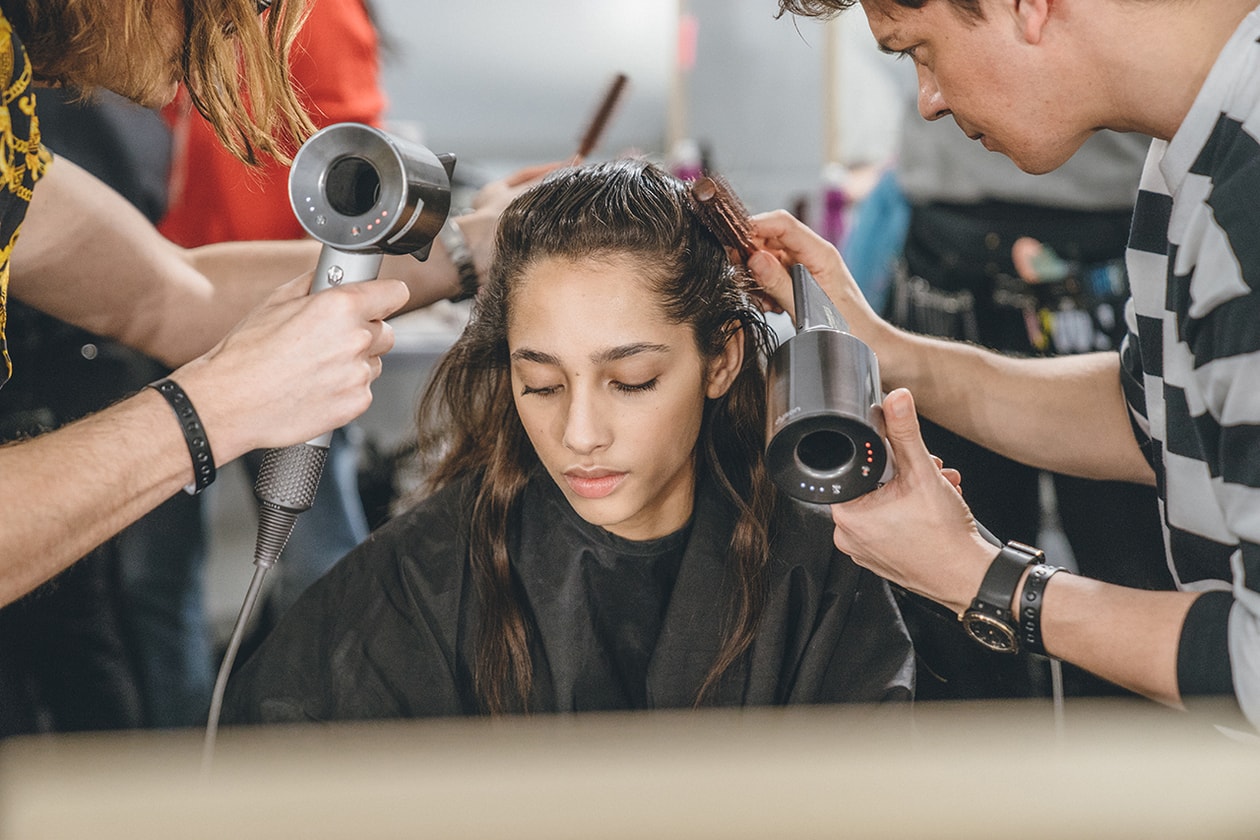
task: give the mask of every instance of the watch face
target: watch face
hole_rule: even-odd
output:
[[[988,648],[1000,652],[1015,653],[1018,648],[1016,633],[1012,627],[1004,622],[981,613],[969,612],[964,614],[961,620],[966,631],[973,639]]]

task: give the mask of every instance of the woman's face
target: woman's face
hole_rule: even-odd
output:
[[[643,540],[664,536],[682,527],[691,515],[695,482],[694,451],[706,398],[723,394],[738,371],[739,341],[730,341],[727,352],[708,362],[702,358],[689,325],[670,323],[633,257],[616,256],[603,260],[546,259],[533,265],[515,286],[510,309],[508,341],[515,404],[526,431],[544,466],[580,517],[626,539]]]

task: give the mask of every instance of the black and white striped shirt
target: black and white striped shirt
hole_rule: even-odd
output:
[[[1129,334],[1121,351],[1124,387],[1139,437],[1157,474],[1169,563],[1181,588],[1209,592],[1194,605],[1182,633],[1177,669],[1183,695],[1233,692],[1252,723],[1260,727],[1260,70],[1260,8],[1245,19],[1222,52],[1172,141],[1152,143],[1141,183],[1127,257],[1132,296],[1127,313]]]

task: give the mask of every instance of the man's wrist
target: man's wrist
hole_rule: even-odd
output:
[[[472,253],[464,234],[454,216],[449,217],[437,236],[456,273],[455,292],[447,298],[455,303],[475,297],[480,286],[480,276],[475,264]]]
[[[1020,650],[1020,637],[1016,622],[1019,613],[1012,609],[1021,583],[1030,565],[1044,560],[1044,554],[1038,549],[1011,540],[1002,547],[990,563],[975,598],[959,617],[965,630],[975,641],[992,650],[1014,654]]]
[[[1026,652],[1047,656],[1041,629],[1041,618],[1044,592],[1050,578],[1065,569],[1042,562],[1030,566],[1021,583],[1014,608],[1019,626],[1021,649]]]
[[[164,378],[146,385],[162,396],[171,408],[180,426],[191,461],[194,479],[184,488],[190,494],[200,493],[214,481],[216,476],[216,464],[205,428],[192,402],[181,386],[170,378]]]

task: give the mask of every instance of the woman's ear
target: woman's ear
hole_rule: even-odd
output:
[[[706,388],[706,396],[710,399],[716,399],[724,395],[732,385],[742,366],[744,355],[744,331],[742,325],[734,321],[728,325],[725,345],[719,353],[711,359],[708,365]]]

